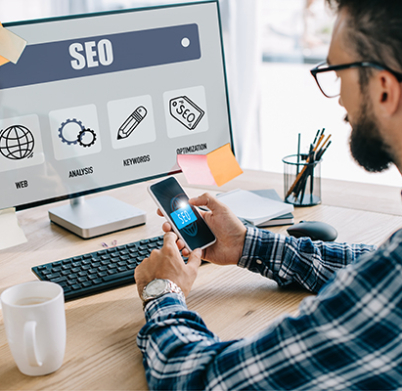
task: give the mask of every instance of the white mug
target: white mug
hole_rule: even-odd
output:
[[[60,285],[54,283],[41,281],[35,281],[17,285],[6,289],[0,296],[6,333],[12,355],[20,371],[25,375],[34,376],[45,375],[53,372],[60,368],[64,357],[66,341],[66,327],[63,290]]]

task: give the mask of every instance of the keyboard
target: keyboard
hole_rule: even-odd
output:
[[[83,297],[126,285],[135,283],[134,278],[134,269],[140,264],[142,260],[148,257],[153,249],[162,247],[163,243],[163,236],[155,237],[93,252],[33,267],[32,270],[40,280],[58,283],[64,289],[64,296],[66,301]]]

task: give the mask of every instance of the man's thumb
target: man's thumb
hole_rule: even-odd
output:
[[[191,253],[189,257],[188,258],[187,265],[190,265],[197,268],[200,266],[201,262],[202,250],[199,248],[198,248],[191,252]]]

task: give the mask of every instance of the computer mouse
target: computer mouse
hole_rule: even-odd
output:
[[[308,237],[313,240],[332,241],[336,239],[338,234],[335,228],[328,224],[323,222],[315,221],[300,221],[299,223],[292,226],[287,229],[288,234],[297,238],[302,237]]]

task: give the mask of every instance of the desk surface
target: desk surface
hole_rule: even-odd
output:
[[[136,335],[145,322],[141,303],[135,286],[131,285],[93,296],[66,303],[67,335],[67,345],[63,366],[56,372],[48,376],[33,378],[21,374],[16,367],[7,344],[2,316],[0,310],[0,390],[72,389],[77,390],[101,389],[108,390],[143,390],[147,388],[142,362],[142,357],[136,345]],[[258,275],[234,266],[220,267],[213,265],[203,265],[200,270],[192,291],[187,300],[189,308],[198,312],[211,330],[225,340],[250,336],[263,329],[275,318],[284,313],[295,313],[301,300],[309,294],[305,291],[294,289],[278,289],[276,283]],[[64,258],[102,249],[102,242],[110,243],[116,239],[118,245],[161,234],[162,219],[155,214],[156,209],[146,190],[147,184],[142,183],[107,193],[147,211],[147,225],[89,240],[83,240],[59,227],[50,223],[47,216],[48,205],[17,213],[19,221],[28,239],[28,243],[0,251],[0,292],[14,284],[35,280],[30,267]],[[380,244],[394,231],[402,226],[400,188],[338,181],[322,180],[323,205],[295,209],[295,222],[302,219],[326,221],[339,231],[338,241],[354,243]],[[225,191],[240,187],[247,189],[275,188],[282,197],[282,175],[251,170],[220,188],[208,188],[210,192]],[[200,187],[188,186],[182,175],[177,177],[191,197],[204,191]],[[286,227],[271,227],[272,231],[286,234]]]

